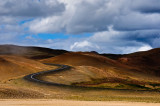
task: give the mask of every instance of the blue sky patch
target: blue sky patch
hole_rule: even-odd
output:
[[[35,19],[28,19],[26,20],[21,21],[20,20],[19,25],[21,25],[34,20]]]
[[[67,39],[71,37],[73,38],[77,38],[88,37],[94,35],[92,33],[88,33],[76,35],[73,35],[61,33],[53,33],[55,34],[47,33],[40,33],[38,34],[33,36],[34,38],[45,39],[43,40],[52,39]]]

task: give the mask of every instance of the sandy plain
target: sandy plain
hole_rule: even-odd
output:
[[[0,106],[160,106],[160,103],[151,103],[135,102],[128,102],[112,101],[78,101],[64,100],[48,99],[1,99],[0,102]]]

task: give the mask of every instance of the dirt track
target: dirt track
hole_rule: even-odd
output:
[[[96,101],[77,101],[61,100],[32,100],[34,99],[30,100],[22,100],[24,99],[19,100],[3,99],[4,100],[0,100],[0,106],[160,106],[160,103],[146,103],[130,102],[116,102],[118,101],[113,102],[107,101],[108,102]]]

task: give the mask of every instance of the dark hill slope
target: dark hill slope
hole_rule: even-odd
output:
[[[0,45],[0,55],[17,55],[33,59],[42,59],[52,57],[59,55],[60,55],[67,52],[68,51],[62,50],[51,49],[47,48],[41,47],[24,46],[8,45]]]
[[[157,49],[148,50],[150,51],[138,52],[130,54],[124,55],[117,59],[120,62],[126,65],[130,66],[135,67],[139,70],[145,73],[152,74],[158,76],[160,76],[160,48],[155,48]]]
[[[136,52],[135,53],[120,55],[122,54],[101,54],[101,55],[117,61],[123,64],[127,65],[131,67],[133,67],[137,70],[141,72],[154,75],[159,76],[160,76],[160,48],[156,48],[148,51]]]

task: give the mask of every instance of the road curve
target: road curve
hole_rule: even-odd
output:
[[[62,71],[66,71],[70,69],[71,67],[72,66],[64,65],[57,64],[47,63],[43,63],[47,65],[58,66],[59,68],[51,70],[38,72],[36,73],[30,74],[26,76],[24,76],[24,79],[29,81],[38,83],[47,85],[58,86],[67,87],[82,88],[96,89],[100,89],[103,90],[101,89],[105,90],[103,89],[108,90],[114,90],[129,91],[147,91],[156,92],[160,92],[160,91],[154,90],[140,90],[126,89],[121,89],[107,88],[92,87],[79,86],[69,85],[67,85],[58,83],[46,81],[39,79],[40,76],[43,75],[47,74],[60,72]]]
[[[38,78],[39,76],[52,73],[63,71],[70,69],[71,67],[67,65],[54,64],[48,63],[43,63],[47,65],[58,66],[59,68],[53,70],[43,71],[31,74],[28,75],[24,77],[24,79],[29,81],[43,84],[49,85],[64,86],[71,86],[69,85],[62,84],[46,81],[42,80]]]

